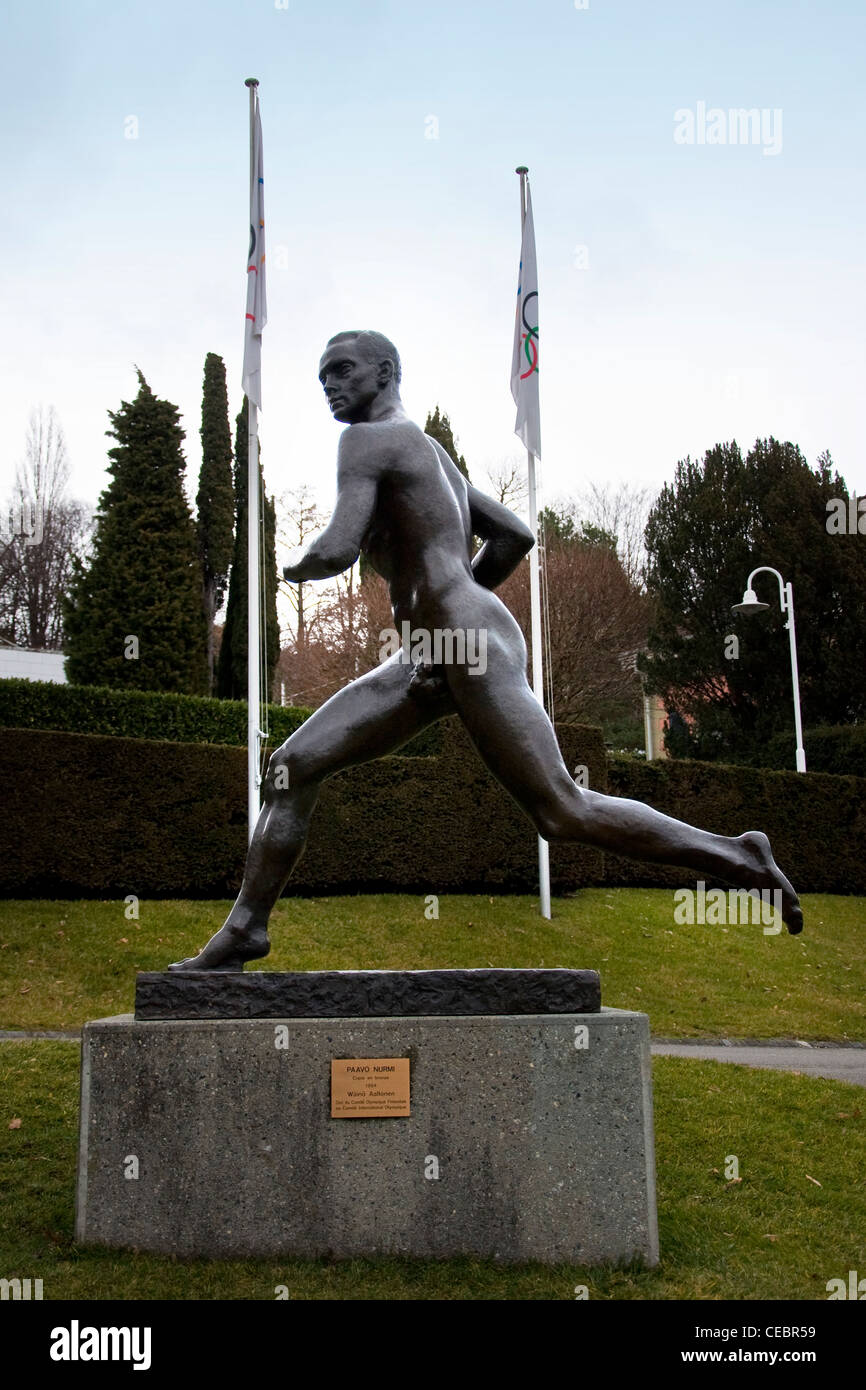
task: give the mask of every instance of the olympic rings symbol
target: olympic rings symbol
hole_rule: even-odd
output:
[[[530,301],[538,298],[537,291],[528,293],[523,302],[521,314],[523,326],[526,330],[523,336],[523,346],[526,359],[529,365],[526,371],[520,374],[520,380],[524,380],[534,372],[538,372],[538,325],[533,326],[529,323],[526,316],[527,307]]]

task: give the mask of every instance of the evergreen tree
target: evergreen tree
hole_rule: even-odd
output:
[[[207,633],[207,650],[209,690],[214,688],[214,619],[224,600],[233,547],[234,495],[232,476],[232,447],[228,413],[225,367],[221,357],[209,352],[205,360],[201,426],[202,460],[197,498],[197,535],[202,572],[203,604]]]
[[[556,507],[546,506],[539,512],[539,529],[546,542],[556,541],[593,546],[597,546],[617,553],[617,538],[612,532],[594,522],[578,520],[578,507],[573,501]]]
[[[262,491],[264,515],[263,558],[264,565],[265,587],[263,601],[264,607],[266,664],[267,680],[264,698],[271,700],[274,677],[280,654],[280,630],[277,610],[276,597],[279,580],[276,556],[276,515],[274,498],[264,494],[264,478],[262,477]]]
[[[470,481],[465,459],[462,455],[458,455],[456,443],[448,415],[440,412],[438,403],[433,413],[428,414],[424,429],[425,433],[429,435],[441,444],[468,482]]]
[[[111,481],[99,500],[92,556],[88,564],[76,563],[64,614],[67,675],[71,682],[197,694],[206,693],[206,635],[201,603],[201,577],[194,522],[183,490],[184,460],[178,410],[173,404],[156,398],[138,370],[139,392],[133,403],[122,402],[120,411],[108,413],[113,428],[106,432],[118,442],[109,452]]]
[[[247,540],[248,494],[248,402],[246,396],[236,422],[234,483],[235,495],[235,535],[226,618],[220,649],[217,674],[217,694],[222,698],[246,700],[248,691],[247,662],[248,545]],[[273,500],[265,496],[261,460],[259,460],[260,496],[264,497],[264,538],[263,551],[265,579],[263,597],[266,639],[266,685],[262,692],[262,699],[270,699],[273,677],[279,655],[279,629],[276,606],[277,576],[275,530],[275,510]]]
[[[665,696],[674,732],[668,747],[677,754],[739,762],[759,761],[762,747],[773,733],[790,731],[793,766],[794,730],[788,636],[780,609],[778,583],[772,574],[759,575],[755,582],[759,597],[771,605],[761,616],[734,615],[732,605],[740,601],[749,573],[759,566],[772,566],[793,586],[804,726],[848,723],[866,718],[866,693],[861,676],[866,662],[866,550],[859,535],[832,535],[827,528],[827,500],[848,497],[848,490],[825,454],[812,470],[795,445],[770,439],[758,441],[744,460],[736,443],[716,445],[701,462],[680,461],[673,483],[664,488],[651,512],[645,536],[650,559],[648,583],[657,605],[647,655],[638,661],[651,691]]]

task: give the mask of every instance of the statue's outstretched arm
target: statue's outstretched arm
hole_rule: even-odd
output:
[[[291,582],[330,578],[350,568],[359,557],[362,541],[373,517],[378,479],[378,467],[361,441],[347,429],[341,437],[337,464],[337,500],[330,522],[323,532],[306,547],[296,551],[283,571],[284,577]]]

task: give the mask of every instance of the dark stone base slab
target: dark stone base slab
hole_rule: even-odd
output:
[[[455,1016],[595,1013],[601,1009],[600,976],[595,970],[555,969],[486,969],[461,970],[269,972],[140,972],[136,979],[135,1020],[271,1018],[347,1018],[417,1016]]]

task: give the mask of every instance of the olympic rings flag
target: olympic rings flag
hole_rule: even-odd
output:
[[[256,94],[250,194],[250,243],[248,257],[246,315],[242,383],[244,392],[255,406],[261,409],[261,354],[262,332],[267,320],[265,276],[265,256],[262,133],[258,99]]]
[[[540,418],[538,376],[539,370],[538,300],[536,251],[530,192],[527,178],[526,187],[526,213],[523,226],[511,375],[511,392],[517,407],[515,431],[531,454],[540,459]]]

